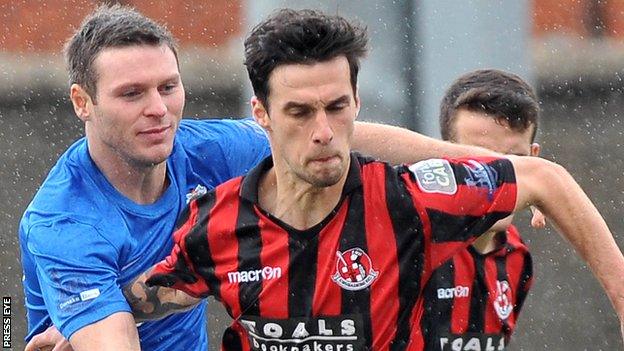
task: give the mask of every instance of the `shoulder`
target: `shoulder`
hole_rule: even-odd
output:
[[[261,127],[251,119],[248,118],[244,119],[183,119],[180,123],[177,137],[183,140],[189,140],[191,143],[201,141],[205,142],[208,141],[218,142],[227,141],[231,138],[235,138],[241,134],[246,134],[255,135],[259,138],[266,139],[266,135]]]

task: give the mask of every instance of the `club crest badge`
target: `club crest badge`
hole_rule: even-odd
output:
[[[498,316],[502,320],[506,320],[511,314],[513,310],[512,297],[512,292],[508,282],[504,280],[500,281],[496,280],[496,294],[494,302],[493,301],[494,308]]]
[[[208,190],[207,189],[206,187],[200,184],[198,184],[195,188],[188,193],[186,195],[186,204],[189,204],[191,201],[196,199],[206,194]]]
[[[365,289],[372,284],[379,274],[379,272],[373,269],[370,257],[360,248],[353,248],[343,252],[337,251],[336,270],[335,274],[330,278],[343,289],[354,291]]]

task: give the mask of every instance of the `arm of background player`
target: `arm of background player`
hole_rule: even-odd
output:
[[[130,350],[140,350],[139,338],[135,322],[131,314],[127,312],[117,312],[99,321],[84,327],[75,332],[70,338],[70,343],[75,351],[100,350],[105,351]]]
[[[160,286],[146,286],[146,281],[150,271],[147,271],[136,278],[123,288],[123,293],[132,309],[133,314],[136,321],[150,320],[159,319],[171,314],[181,312],[188,310],[201,301],[201,299],[193,297],[179,290]]]
[[[381,124],[365,122],[355,122],[355,128],[352,149],[385,161],[395,164],[411,164],[425,159],[447,157],[472,156],[497,156],[498,154],[484,148],[479,147],[456,144],[439,140],[399,127]]]
[[[606,223],[590,200],[569,173],[562,167],[546,160],[534,157],[509,157],[513,164],[516,172],[516,179],[518,187],[517,208],[524,207],[530,203],[536,205],[545,215],[551,219],[559,231],[572,245],[583,259],[587,262],[593,273],[602,285],[611,301],[621,321],[624,321],[624,257],[618,247]]]

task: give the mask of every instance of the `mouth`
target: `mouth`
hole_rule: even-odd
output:
[[[137,134],[154,135],[162,134],[164,133],[172,127],[170,125],[166,125],[168,126],[157,127],[144,130],[141,131]]]
[[[337,155],[334,155],[330,156],[324,156],[311,159],[311,162],[314,163],[319,163],[323,164],[332,162],[336,162],[340,160],[340,157]]]

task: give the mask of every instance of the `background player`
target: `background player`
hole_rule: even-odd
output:
[[[496,349],[507,344],[516,324],[519,313],[532,281],[532,264],[531,257],[515,226],[511,225],[510,218],[501,222],[476,240],[472,246],[462,251],[435,271],[425,289],[425,312],[422,319],[421,327],[428,343],[426,350],[450,350],[453,345],[467,346],[472,338],[478,337],[482,345],[493,345]],[[446,91],[440,106],[440,122],[442,139],[457,143],[481,146],[503,154],[539,156],[540,146],[534,142],[538,126],[539,112],[538,100],[532,88],[517,75],[497,70],[478,70],[462,75]]]
[[[624,260],[602,218],[572,178],[560,167],[543,159],[524,157],[469,159],[454,161],[434,159],[395,169],[385,164],[348,154],[354,123],[360,104],[356,89],[359,58],[365,53],[366,31],[337,16],[327,16],[311,11],[283,11],[277,13],[256,27],[246,41],[246,63],[256,96],[252,100],[253,116],[268,133],[273,154],[246,176],[229,181],[191,203],[174,235],[176,244],[170,256],[153,270],[148,284],[173,286],[192,295],[165,288],[146,288],[144,274],[124,290],[138,318],[155,318],[211,294],[224,303],[236,322],[233,327],[250,338],[238,339],[227,333],[224,339],[232,349],[265,349],[283,347],[348,349],[421,349],[423,341],[414,323],[421,310],[420,289],[436,266],[467,245],[472,237],[490,228],[497,220],[530,203],[538,204],[593,267],[620,315]],[[163,302],[175,301],[179,306],[163,306]],[[599,258],[610,256],[608,264]]]

